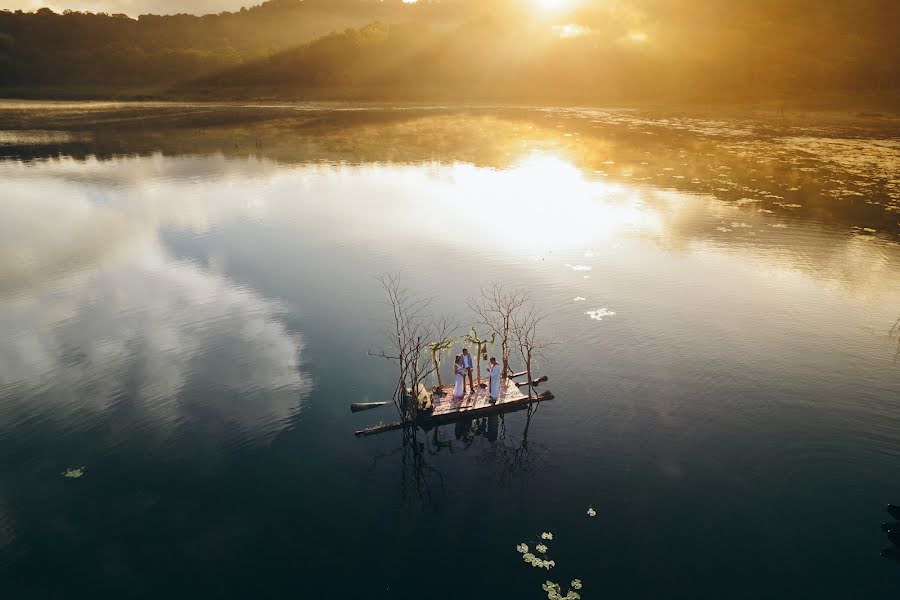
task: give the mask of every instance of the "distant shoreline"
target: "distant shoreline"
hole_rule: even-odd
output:
[[[450,107],[483,106],[586,108],[624,108],[702,112],[709,110],[833,112],[855,112],[861,117],[900,116],[900,91],[874,97],[870,94],[829,93],[809,97],[789,96],[753,98],[725,96],[713,98],[683,97],[644,99],[631,99],[620,97],[594,98],[549,94],[532,98],[510,98],[501,94],[493,95],[452,96],[424,91],[408,94],[391,93],[384,90],[349,88],[328,88],[308,90],[303,94],[280,94],[272,90],[199,90],[196,94],[172,93],[157,89],[133,88],[52,86],[0,87],[0,107],[9,102],[112,103],[138,104],[143,103],[232,105],[255,103],[290,106],[301,104],[334,105],[374,105],[445,106]]]

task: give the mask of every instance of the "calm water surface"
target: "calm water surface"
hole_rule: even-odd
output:
[[[881,559],[883,503],[900,503],[900,346],[890,330],[900,315],[900,128],[882,119],[662,115],[632,111],[493,109],[320,110],[271,107],[43,107],[3,106],[0,136],[0,583],[3,598],[544,598],[540,583],[581,578],[583,598],[896,598],[900,593],[900,565]],[[419,433],[418,461],[397,433],[356,440],[353,430],[394,416],[393,408],[351,415],[350,402],[388,400],[393,384],[391,367],[366,355],[386,314],[374,276],[400,269],[409,288],[469,325],[465,299],[493,280],[528,289],[547,314],[546,333],[558,341],[541,365],[557,398],[535,412]],[[533,544],[543,530],[553,532],[551,573],[524,565],[515,544]],[[82,478],[61,475],[80,466]]]

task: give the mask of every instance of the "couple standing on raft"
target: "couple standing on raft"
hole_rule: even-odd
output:
[[[455,383],[453,394],[454,398],[462,398],[465,394],[465,379],[467,375],[471,394],[475,392],[472,375],[473,367],[472,356],[465,347],[460,355],[456,356],[454,368],[455,374]],[[495,402],[499,397],[501,373],[501,367],[497,362],[496,358],[491,357],[488,368],[489,376],[488,392],[491,401]]]

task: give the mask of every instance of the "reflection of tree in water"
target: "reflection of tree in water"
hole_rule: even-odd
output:
[[[427,461],[426,444],[419,441],[418,429],[410,428],[403,431],[403,449],[401,465],[401,494],[403,499],[417,498],[424,503],[431,500],[433,482],[437,483],[442,492],[444,488],[444,482],[442,473]]]
[[[376,455],[374,462],[376,467],[380,459],[400,455],[401,495],[403,500],[417,499],[424,504],[429,502],[432,498],[432,490],[435,484],[443,491],[444,481],[442,473],[428,461],[428,454],[432,453],[428,447],[428,436],[424,436],[424,442],[420,441],[419,428],[410,427],[401,430],[402,440],[401,446],[393,451]]]
[[[543,454],[546,449],[545,445],[529,441],[528,436],[531,420],[539,407],[539,403],[528,407],[525,425],[520,436],[515,435],[507,427],[503,415],[500,416],[497,431],[496,443],[491,444],[482,455],[482,461],[494,464],[498,473],[498,480],[506,485],[519,476],[531,475],[539,466],[544,465]]]
[[[431,454],[436,454],[446,448],[451,454],[456,450],[467,450],[476,445],[480,438],[486,440],[489,444],[478,446],[482,449],[478,459],[482,464],[493,464],[498,470],[500,481],[506,483],[518,476],[532,473],[542,462],[542,452],[546,446],[529,442],[528,436],[531,420],[540,405],[531,405],[527,410],[527,416],[521,435],[514,434],[508,426],[504,414],[478,419],[457,422],[453,427],[453,439],[448,439],[441,435],[440,427],[434,429],[427,446]]]
[[[445,451],[451,454],[476,447],[481,449],[477,459],[480,464],[493,464],[498,472],[497,480],[505,484],[511,482],[518,476],[533,473],[543,462],[544,445],[528,441],[528,436],[531,420],[540,404],[529,406],[523,430],[520,435],[511,431],[503,415],[461,421],[448,425],[438,426],[426,431],[411,427],[402,430],[402,445],[395,450],[375,456],[376,465],[382,459],[400,455],[401,494],[404,501],[414,499],[424,504],[436,498],[434,492],[442,493],[444,488],[444,475],[430,460]],[[488,444],[478,444],[484,440]]]

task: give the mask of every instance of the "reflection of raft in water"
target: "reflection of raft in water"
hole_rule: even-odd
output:
[[[547,391],[529,398],[527,391],[527,382],[515,383],[514,378],[522,376],[526,373],[518,373],[502,382],[499,397],[495,403],[491,401],[485,388],[477,387],[474,393],[467,392],[463,397],[454,398],[452,394],[452,386],[444,386],[441,394],[435,393],[432,397],[432,406],[430,410],[419,410],[414,420],[377,424],[355,432],[356,437],[366,436],[418,425],[424,429],[439,425],[467,419],[471,419],[513,412],[525,409],[534,403],[554,399],[553,394]],[[547,381],[547,376],[532,381],[532,387],[542,382]],[[518,389],[520,385],[525,387],[526,393]]]

